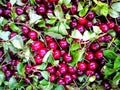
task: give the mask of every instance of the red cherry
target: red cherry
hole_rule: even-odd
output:
[[[82,25],[86,24],[87,20],[85,17],[80,17],[78,18],[78,22],[81,26]]]
[[[110,29],[114,28],[115,24],[113,21],[111,21],[107,23],[109,29]]]
[[[63,57],[64,61],[68,63],[72,61],[72,56],[70,54],[66,53],[65,53]]]
[[[77,65],[79,70],[84,71],[88,68],[87,67],[86,63],[82,62],[78,62],[78,64]]]
[[[53,40],[53,38],[47,35],[46,37],[45,35],[45,39],[47,43],[50,42],[54,41]]]
[[[93,42],[90,46],[90,47],[92,51],[96,51],[100,49],[100,44],[97,42]]]
[[[81,33],[84,33],[85,29],[86,28],[82,25],[78,25],[76,29]]]
[[[73,74],[71,75],[73,80],[77,80],[78,79],[78,75],[77,74]]]
[[[65,50],[61,50],[60,52],[62,56],[63,55],[65,54]]]
[[[95,13],[91,11],[89,13],[88,11],[87,18],[87,19],[91,20],[90,21],[94,19],[95,15]]]
[[[86,73],[87,76],[93,76],[94,75],[94,71],[92,70],[87,70]]]
[[[25,68],[26,73],[30,74],[31,72],[32,74],[32,69],[30,65],[26,65]]]
[[[55,67],[51,66],[48,66],[47,69],[48,72],[54,74],[55,72]]]
[[[77,72],[77,68],[73,66],[69,66],[68,69],[69,73],[72,73],[73,74]]]
[[[48,43],[48,47],[51,49],[56,50],[58,46],[57,46],[56,42],[52,41],[53,42]]]
[[[85,25],[86,28],[91,28],[93,25],[94,24],[90,21],[87,21]]]
[[[33,31],[30,31],[28,34],[29,38],[33,40],[37,39],[38,35],[37,32]]]
[[[90,62],[88,65],[88,67],[90,70],[94,70],[93,71],[97,69],[98,65],[97,63],[93,61],[94,62]]]
[[[68,73],[67,72],[64,76],[64,79],[66,84],[70,84],[72,81],[72,76]]]
[[[112,40],[113,39],[112,35],[108,34],[104,36],[105,40],[105,42],[108,42]]]
[[[116,32],[120,32],[120,25],[115,25],[114,29]]]
[[[59,83],[57,84],[64,85],[65,85],[65,80],[61,78],[59,78],[57,82]]]
[[[48,50],[47,48],[41,48],[40,50],[39,48],[38,54],[39,52],[39,56],[43,58],[46,54]]]
[[[50,83],[51,82],[54,82],[56,80],[56,76],[53,74],[51,74],[49,78]]]
[[[61,64],[60,64],[58,69],[61,74],[65,74],[67,71],[67,65],[63,63]]]
[[[56,71],[56,76],[59,77],[61,76],[61,73],[58,71]]]
[[[46,13],[46,8],[44,4],[40,4],[39,8],[38,6],[37,9],[37,13],[43,15]]]
[[[40,49],[45,47],[44,43],[40,41],[34,41],[32,44],[32,49],[33,51],[37,51],[40,50]]]
[[[24,10],[21,8],[16,8],[16,12],[19,16],[20,15],[24,13]]]
[[[55,59],[59,59],[60,57],[60,53],[61,55],[60,50],[56,50],[54,51],[53,52],[53,58]]]
[[[26,26],[22,26],[21,29],[23,33],[23,34],[27,35],[29,31],[29,28]]]
[[[102,59],[104,55],[103,56],[103,52],[99,50],[100,51],[95,52],[95,57],[98,59]]]
[[[70,7],[71,14],[76,14],[77,12],[77,6],[76,5],[72,5],[71,9]]]
[[[66,40],[60,40],[59,44],[61,48],[65,49],[66,48],[68,47],[68,44]]]
[[[106,33],[109,29],[107,24],[100,24],[100,26],[99,26],[103,33]]]
[[[94,58],[94,54],[91,52],[87,52],[85,56],[85,60],[86,59],[90,61],[92,61]]]
[[[43,60],[38,54],[35,58],[36,65],[37,64],[41,64]]]
[[[5,76],[8,77],[12,76],[12,71],[11,70],[7,70],[6,72],[5,70]]]

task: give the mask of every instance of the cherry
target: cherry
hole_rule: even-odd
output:
[[[22,26],[21,29],[23,34],[27,35],[29,31],[29,28],[26,26]]]
[[[106,33],[109,29],[108,25],[106,24],[100,24],[100,26],[99,26],[103,33]]]
[[[56,71],[56,76],[60,77],[61,75],[62,74],[58,71]]]
[[[25,3],[29,0],[20,0],[24,3]]]
[[[111,21],[107,23],[109,29],[113,29],[115,25],[116,24],[112,21]]]
[[[81,33],[84,33],[85,29],[86,28],[82,25],[78,25],[76,29]]]
[[[104,81],[102,84],[105,88],[106,90],[110,90],[111,88],[110,84],[108,82]]]
[[[50,83],[51,82],[54,82],[56,80],[56,76],[53,74],[51,74],[49,78]]]
[[[2,65],[1,69],[4,73],[8,68],[6,65]]]
[[[100,42],[104,42],[105,41],[105,37],[103,36],[102,36],[98,38],[99,43]]]
[[[56,42],[52,41],[53,42],[48,43],[48,47],[51,49],[56,50],[58,46],[57,46]]]
[[[64,79],[66,84],[70,84],[72,81],[72,76],[68,73],[67,72],[64,76]]]
[[[60,53],[62,55],[66,54],[65,53],[65,50],[61,50]]]
[[[73,74],[71,75],[73,80],[77,80],[78,76],[77,74]]]
[[[61,48],[65,49],[66,48],[68,47],[68,44],[66,40],[60,40],[59,44]]]
[[[103,52],[99,50],[100,51],[95,52],[95,57],[98,59],[102,59],[103,57]]]
[[[37,4],[40,4],[42,1],[43,0],[35,0]]]
[[[112,40],[113,39],[112,35],[108,34],[104,36],[105,38],[105,42],[108,42]]]
[[[120,25],[115,25],[114,29],[116,32],[120,32]]]
[[[53,40],[53,38],[47,35],[46,37],[45,35],[45,39],[47,43],[50,42],[54,41]]]
[[[77,65],[79,70],[84,71],[88,68],[87,67],[86,63],[82,62],[78,62],[78,64]]]
[[[0,49],[0,59],[2,57],[3,53],[2,49],[1,51]]]
[[[101,77],[100,77],[99,73],[95,73],[96,79],[99,80],[100,80]]]
[[[0,16],[3,16],[3,10],[4,9],[0,8]]]
[[[31,83],[31,79],[29,78],[25,78],[25,83],[30,84]]]
[[[38,76],[38,79],[41,80],[43,79],[43,77],[40,72],[35,72],[35,75]]]
[[[63,63],[61,64],[60,64],[58,69],[61,74],[65,74],[67,71],[67,65]]]
[[[39,51],[39,56],[43,58],[46,54],[48,50],[47,48],[43,48],[39,49],[38,53]]]
[[[37,32],[33,31],[30,31],[28,34],[29,38],[33,40],[37,39],[38,35]]]
[[[37,64],[41,64],[43,60],[38,54],[35,58],[36,65]]]
[[[87,52],[85,56],[85,60],[86,59],[90,61],[92,61],[94,58],[94,54],[91,52]]]
[[[98,68],[98,64],[94,61],[93,61],[89,63],[88,66],[89,69],[94,71],[95,70]]]
[[[65,4],[62,4],[61,6],[64,12],[67,12],[68,10],[68,9]]]
[[[18,34],[16,32],[12,32],[9,36],[10,39],[16,36]]]
[[[86,28],[91,28],[93,25],[94,24],[90,21],[87,21],[85,25]]]
[[[44,4],[40,4],[39,8],[38,6],[37,9],[37,13],[43,15],[46,13],[46,8]]]
[[[55,67],[51,66],[48,66],[47,69],[48,72],[54,74],[55,72]]]
[[[72,61],[72,56],[70,54],[66,53],[65,53],[63,57],[64,61],[68,63]]]
[[[73,74],[77,72],[77,68],[73,66],[69,66],[68,68],[68,72]]]
[[[86,24],[87,20],[85,17],[80,17],[78,18],[78,22],[81,26],[82,25]]]
[[[55,50],[53,53],[53,58],[55,59],[59,59],[61,55],[60,50]]]
[[[87,70],[86,73],[87,76],[93,76],[94,75],[94,71],[92,70]]]
[[[83,75],[84,72],[80,70],[77,70],[77,74],[80,76]]]
[[[11,76],[12,76],[12,71],[11,70],[7,70],[6,72],[5,70],[5,75],[7,78]]]
[[[57,3],[59,1],[57,0],[48,0],[48,2],[53,3]]]
[[[57,82],[59,83],[57,84],[64,85],[65,85],[65,80],[61,78],[59,78]]]
[[[24,13],[24,10],[21,8],[16,8],[16,12],[19,16],[20,15]]]
[[[97,42],[93,42],[90,46],[90,47],[92,51],[96,51],[100,49],[100,44]]]
[[[76,14],[77,12],[77,6],[76,5],[72,5],[71,9],[70,7],[71,14]]]
[[[88,11],[87,18],[87,19],[91,21],[92,20],[94,19],[95,15],[96,14],[92,11],[90,11],[89,13]]]
[[[5,31],[9,31],[10,29],[9,25],[7,24],[6,23],[3,27],[4,32]]]
[[[37,51],[40,50],[40,49],[45,47],[44,43],[40,41],[34,41],[32,44],[32,49],[33,51]]]
[[[7,17],[9,17],[11,13],[11,10],[9,9],[7,9],[3,11],[4,15]]]
[[[26,73],[30,74],[31,72],[32,74],[32,69],[30,65],[26,65],[25,68]]]
[[[53,14],[53,11],[50,9],[48,9],[47,12],[47,14]]]
[[[75,21],[71,21],[70,23],[70,27],[73,28],[75,28],[77,26],[77,22]]]
[[[8,9],[11,9],[12,5],[10,2],[7,2],[6,4]]]

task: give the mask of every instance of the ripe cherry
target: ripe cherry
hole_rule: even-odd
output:
[[[48,50],[47,48],[42,48],[38,50],[39,56],[43,58],[46,54]]]
[[[64,79],[66,84],[70,84],[72,81],[72,76],[68,73],[67,72],[64,76]]]
[[[77,26],[77,22],[75,21],[71,21],[70,23],[70,27],[73,28],[75,28]]]
[[[57,84],[64,85],[65,85],[65,80],[61,78],[59,78],[57,82],[59,83]]]
[[[90,21],[87,21],[85,25],[86,28],[91,28],[93,25],[94,24]]]
[[[29,73],[27,74],[32,73],[32,69],[30,65],[26,65],[25,68],[26,73]]]
[[[67,71],[67,65],[63,63],[61,64],[60,64],[58,69],[61,74],[65,74]]]
[[[94,71],[92,70],[87,70],[86,73],[87,76],[93,76],[94,75]]]
[[[65,53],[63,57],[64,61],[68,63],[72,61],[72,56],[70,54],[66,53]]]
[[[104,36],[105,40],[105,42],[108,42],[112,40],[113,39],[112,35],[108,34]]]
[[[3,10],[4,9],[0,8],[0,16],[3,16]]]
[[[79,76],[83,75],[84,72],[78,69],[77,72],[77,73]]]
[[[45,39],[47,43],[50,42],[54,41],[53,40],[53,38],[47,35],[46,37],[45,35]]]
[[[73,74],[77,72],[77,68],[73,66],[69,66],[68,68],[68,72]]]
[[[113,21],[111,21],[107,23],[109,29],[110,29],[114,28],[115,24]]]
[[[82,25],[86,24],[87,20],[85,17],[80,17],[78,18],[78,22],[81,26]]]
[[[8,68],[6,65],[2,65],[1,69],[4,73]]]
[[[73,74],[71,75],[73,80],[77,80],[78,76],[77,74]]]
[[[85,59],[89,60],[87,61],[92,61],[94,58],[94,54],[91,52],[87,52],[85,56]]]
[[[103,33],[106,33],[109,29],[107,24],[100,24],[100,26],[99,26]]]
[[[54,67],[50,65],[50,66],[47,67],[47,71],[50,73],[54,74],[55,72],[55,67]]]
[[[43,60],[38,54],[35,58],[36,65],[37,64],[41,64]]]
[[[53,42],[48,43],[48,47],[51,49],[56,50],[58,46],[57,46],[56,42],[52,41]]]
[[[21,8],[16,8],[16,12],[19,16],[20,15],[24,13],[24,10]]]
[[[85,29],[86,28],[82,25],[78,25],[76,29],[81,33],[84,33]]]
[[[90,46],[90,47],[92,51],[96,51],[100,49],[100,44],[97,42],[93,42]]]
[[[51,82],[54,82],[56,80],[56,76],[53,74],[51,74],[49,78],[50,83]]]
[[[66,51],[64,50],[62,50],[60,51],[61,55],[64,55]]]
[[[7,70],[6,72],[5,70],[5,76],[8,77],[12,76],[12,71],[11,70]]]
[[[98,38],[99,43],[100,42],[104,42],[105,41],[105,37],[103,36],[102,36]]]
[[[94,71],[95,70],[97,69],[98,65],[95,61],[93,61],[89,63],[88,66],[89,69]]]
[[[38,35],[37,32],[33,31],[30,31],[28,34],[29,38],[33,40],[37,39]]]
[[[54,50],[53,53],[53,58],[55,59],[59,59],[61,55],[60,50]]]
[[[66,48],[68,47],[68,44],[66,40],[60,40],[59,44],[61,48],[65,49]]]
[[[32,49],[33,51],[37,51],[40,50],[40,49],[45,47],[44,43],[40,41],[34,41],[32,44]]]
[[[114,29],[116,32],[120,32],[120,25],[115,25]]]
[[[71,9],[70,7],[71,14],[76,14],[77,12],[77,6],[76,5],[72,5]]]
[[[89,13],[88,11],[87,18],[87,19],[91,20],[90,21],[94,19],[95,15],[96,14],[92,11],[90,11]]]
[[[29,31],[29,28],[26,26],[22,26],[21,29],[23,34],[27,35]]]
[[[78,62],[78,64],[77,65],[79,70],[84,71],[88,68],[87,67],[86,63],[82,62]]]
[[[43,15],[46,13],[46,8],[44,4],[40,4],[39,8],[38,6],[37,9],[37,13]]]
[[[25,3],[29,0],[20,0],[24,3]]]
[[[102,59],[103,57],[103,52],[99,50],[100,51],[95,52],[95,57],[98,59]]]
[[[18,34],[15,32],[11,32],[11,34],[9,36],[10,39],[16,36]]]

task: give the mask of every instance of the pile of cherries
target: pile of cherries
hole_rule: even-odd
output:
[[[21,7],[17,5],[12,6],[9,0],[2,0],[3,3],[5,3],[5,6],[0,5],[0,17],[2,17],[8,20],[8,24],[7,22],[4,26],[1,26],[3,31],[8,32],[6,31],[10,31],[9,39],[11,39],[17,35],[21,35],[24,42],[24,44],[26,44],[28,40],[32,40],[32,43],[29,43],[27,47],[31,49],[31,52],[34,58],[34,63],[30,61],[31,62],[25,62],[21,59],[19,54],[23,51],[21,51],[16,54],[15,55],[12,51],[8,50],[8,52],[11,58],[11,60],[6,62],[4,59],[6,58],[4,54],[4,49],[2,46],[0,49],[0,59],[1,69],[5,76],[7,82],[13,76],[15,76],[16,80],[21,80],[21,79],[26,83],[31,85],[33,78],[28,76],[35,74],[33,75],[38,76],[39,81],[44,79],[44,77],[41,73],[39,69],[35,68],[39,65],[44,64],[43,59],[47,53],[47,52],[51,50],[52,52],[52,57],[55,61],[59,61],[59,64],[58,64],[54,66],[53,65],[49,63],[46,68],[45,70],[49,72],[50,76],[48,81],[52,83],[59,84],[64,86],[73,84],[74,83],[78,84],[77,83],[79,82],[78,77],[85,75],[88,77],[95,76],[95,81],[93,82],[97,83],[96,81],[102,80],[101,84],[105,87],[106,90],[110,90],[111,89],[111,85],[109,84],[108,80],[104,79],[104,73],[103,68],[106,63],[103,52],[107,47],[107,43],[109,43],[113,38],[120,38],[120,18],[115,19],[108,15],[106,18],[103,16],[97,16],[97,14],[93,11],[88,11],[87,15],[83,17],[79,16],[78,17],[80,18],[76,18],[72,16],[74,15],[78,15],[78,10],[77,12],[78,2],[82,1],[80,0],[71,0],[71,8],[67,8],[65,4],[62,4],[61,6],[64,13],[65,14],[69,12],[70,18],[70,25],[69,23],[70,29],[66,31],[68,31],[69,35],[65,36],[62,40],[54,38],[45,34],[44,31],[44,27],[38,27],[38,24],[35,24],[34,27],[31,27],[28,22],[30,18],[27,12],[31,7],[34,10],[36,14],[41,15],[44,21],[48,20],[48,18],[47,14],[50,13],[54,15],[55,4],[56,5],[57,5],[59,0],[35,0],[35,4],[31,5],[28,0],[21,0],[23,4],[25,5]],[[99,26],[102,32],[99,37],[95,40],[93,41],[89,41],[89,40],[84,43],[87,45],[83,45],[84,41],[77,39],[73,39],[72,43],[77,42],[81,44],[80,50],[84,48],[85,48],[85,52],[83,55],[83,60],[78,62],[76,66],[71,66],[67,63],[69,63],[73,61],[73,57],[69,51],[70,47],[70,43],[68,43],[67,38],[69,38],[71,34],[71,32],[75,29],[79,31],[82,34],[87,30],[91,31],[93,26]],[[25,71],[26,77],[22,77],[18,75],[17,66],[20,62],[24,62]],[[9,25],[11,21],[15,23],[20,29],[21,33],[16,32],[12,30],[11,29]],[[11,16],[12,10],[13,6],[14,7],[17,17],[13,20]],[[113,29],[117,36],[113,36],[107,32],[112,29]],[[38,32],[42,33],[43,39],[45,41],[40,40]],[[46,27],[50,28],[55,25],[45,23]],[[0,38],[0,43],[4,43],[5,41],[1,39]],[[101,2],[105,2],[106,4],[106,0],[101,0]],[[97,20],[94,24],[93,20],[95,19]],[[22,19],[18,16],[23,15]],[[86,82],[83,79],[82,83]],[[88,0],[86,0],[87,4]]]

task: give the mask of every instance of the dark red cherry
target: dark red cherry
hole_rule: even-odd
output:
[[[24,3],[25,3],[29,0],[20,0]]]
[[[5,70],[5,76],[8,77],[12,76],[12,71],[11,70],[7,70],[6,72]]]
[[[99,50],[100,51],[95,52],[95,57],[98,59],[102,59],[103,57],[103,52]]]
[[[85,59],[91,61],[94,59],[94,54],[91,52],[87,52],[85,56]]]
[[[9,31],[10,29],[9,25],[7,24],[5,24],[3,28],[4,31]]]
[[[92,70],[87,70],[86,73],[87,76],[93,76],[94,75],[94,71]]]
[[[111,86],[108,82],[104,81],[103,80],[102,84],[105,88],[105,90],[110,90],[111,88]]]
[[[50,42],[54,41],[53,40],[53,38],[47,35],[46,37],[45,35],[45,39],[47,43]]]
[[[31,72],[32,74],[32,69],[30,65],[26,65],[25,68],[26,73],[30,74]]]
[[[56,50],[57,48],[58,47],[56,42],[53,41],[48,43],[48,47],[53,50]]]
[[[75,21],[71,21],[70,23],[70,27],[73,28],[75,28],[77,26],[77,22]]]
[[[115,24],[113,21],[111,21],[107,23],[109,29],[110,29],[114,28]]]
[[[20,15],[24,13],[24,10],[21,8],[16,8],[16,12],[19,16]]]
[[[69,66],[68,68],[68,72],[73,74],[77,72],[77,68],[74,66]]]
[[[90,47],[92,51],[96,51],[100,49],[100,44],[97,42],[93,42],[90,46]]]
[[[10,39],[16,36],[18,34],[16,32],[12,32],[9,36]]]
[[[48,72],[54,74],[55,72],[55,67],[51,66],[48,66],[47,69]]]
[[[40,4],[42,1],[43,0],[35,0],[37,4]]]
[[[21,29],[23,34],[27,35],[30,30],[29,29],[27,26],[22,26]]]
[[[120,32],[120,25],[115,25],[114,29],[116,32]]]
[[[93,25],[94,24],[90,21],[87,21],[85,25],[86,28],[91,28]]]
[[[67,65],[63,63],[61,64],[60,64],[58,69],[61,74],[65,74],[67,71]]]
[[[39,8],[38,6],[37,9],[37,13],[43,15],[46,13],[46,8],[44,4],[40,4]]]
[[[87,20],[85,17],[80,17],[78,18],[78,22],[81,26],[82,25],[86,24]]]
[[[68,73],[67,72],[64,76],[64,79],[66,84],[70,84],[72,81],[72,76]]]
[[[84,71],[88,68],[87,67],[86,63],[82,62],[78,62],[77,66],[79,70]]]
[[[2,65],[1,69],[4,73],[8,68],[6,65]]]
[[[65,80],[63,78],[59,78],[57,82],[59,83],[57,84],[64,85],[65,85]]]
[[[61,75],[60,71],[57,70],[55,74],[57,77],[60,77]]]
[[[89,69],[94,71],[95,70],[97,69],[98,65],[95,61],[93,61],[89,63],[88,66]]]
[[[107,24],[102,24],[99,26],[103,33],[106,33],[109,29]]]
[[[99,43],[100,42],[104,42],[105,41],[105,37],[103,36],[102,36],[98,38]]]
[[[108,42],[112,40],[113,39],[112,35],[108,34],[104,36],[105,40],[105,42]]]
[[[57,3],[59,1],[57,0],[48,0],[48,2],[53,3]]]
[[[12,6],[11,2],[7,2],[6,4],[8,9],[11,9]]]
[[[40,49],[45,47],[44,43],[40,41],[34,41],[32,44],[32,49],[33,51],[37,51],[40,50]]]
[[[5,9],[7,10],[3,10],[5,11],[3,12],[6,17],[9,17],[11,13],[11,10],[9,9]]]
[[[0,16],[3,16],[3,10],[4,9],[0,8]]]
[[[84,33],[85,29],[86,28],[82,25],[78,25],[76,29],[81,33]]]
[[[53,53],[53,58],[55,59],[59,59],[61,55],[60,50],[54,50]]]
[[[89,11],[91,12],[88,12],[87,17],[88,20],[93,20],[95,16],[95,13],[93,11]]]
[[[77,12],[77,6],[76,5],[72,5],[71,9],[70,7],[71,14],[76,14]]]
[[[73,80],[77,80],[78,79],[78,75],[77,74],[73,74],[71,75]]]
[[[37,64],[41,64],[43,60],[38,54],[35,58],[36,65]]]
[[[72,56],[70,54],[66,53],[65,53],[63,57],[64,61],[68,63],[72,61]]]
[[[84,72],[78,69],[77,72],[78,75],[80,76],[84,74]]]
[[[56,76],[53,74],[51,74],[49,78],[50,83],[51,82],[54,82],[56,80]]]
[[[39,51],[39,56],[43,58],[46,54],[48,50],[47,48],[43,48],[39,49],[38,53]]]
[[[30,31],[28,34],[29,38],[33,40],[37,39],[38,35],[37,32],[33,31]]]
[[[66,40],[60,40],[59,44],[61,48],[65,49],[66,48],[68,47],[68,44]]]
[[[66,12],[70,9],[67,8],[65,4],[62,4],[61,6],[64,12]]]
[[[65,54],[65,50],[61,50],[60,52],[62,56],[63,55]]]

